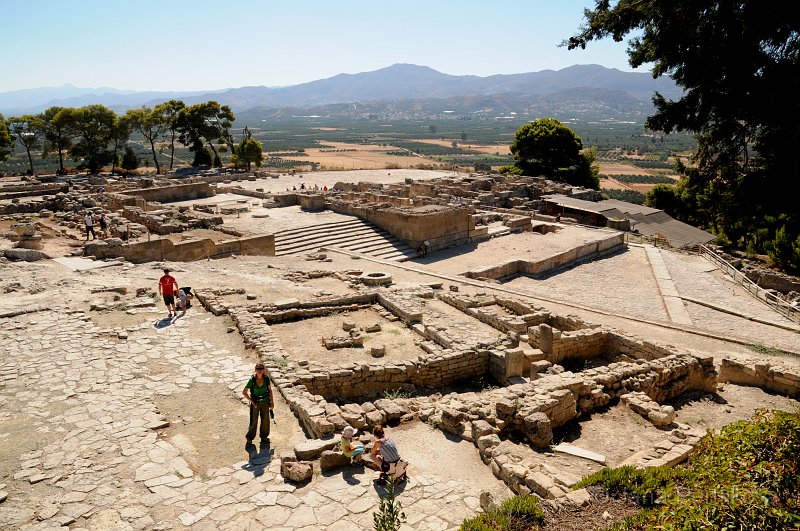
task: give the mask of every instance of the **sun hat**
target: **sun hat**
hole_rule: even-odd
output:
[[[356,435],[358,431],[358,430],[350,426],[346,426],[343,430],[342,433],[342,437],[345,438],[349,439]]]

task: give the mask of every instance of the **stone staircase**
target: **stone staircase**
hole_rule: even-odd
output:
[[[403,261],[417,257],[416,250],[379,227],[358,218],[348,220],[321,224],[291,229],[275,233],[275,251],[277,256],[309,253],[317,251],[320,247],[334,247],[365,254],[386,260]]]

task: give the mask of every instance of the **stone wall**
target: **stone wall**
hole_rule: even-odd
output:
[[[151,188],[143,188],[127,190],[119,192],[124,195],[141,197],[147,201],[154,201],[164,203],[209,197],[215,195],[215,191],[208,182],[197,182],[186,184],[172,184]]]
[[[720,370],[719,380],[723,382],[730,382],[736,384],[753,386],[794,397],[800,397],[800,367],[773,362],[769,362],[761,360],[752,360],[740,361],[723,358]]]
[[[429,252],[467,243],[470,229],[470,210],[466,207],[431,206],[408,208],[401,208],[371,204],[355,204],[336,199],[329,202],[330,209],[338,213],[355,216],[370,222],[404,241],[413,248],[417,248],[424,240],[429,242]]]
[[[569,331],[561,330],[549,324],[541,324],[528,328],[527,336],[530,345],[542,351],[545,360],[552,363],[559,363],[569,359],[590,359],[600,356],[615,356],[624,355],[637,360],[653,360],[673,354],[676,350],[673,346],[640,339],[604,326],[589,325],[585,328],[576,329]]]
[[[325,196],[321,193],[316,194],[300,194],[299,197],[300,206],[302,210],[313,211],[324,210],[326,205]]]
[[[122,258],[134,263],[141,263],[155,261],[173,261],[177,262],[190,261],[233,254],[275,256],[274,234],[233,240],[216,243],[209,238],[192,240],[175,243],[168,239],[154,239],[149,241],[126,244],[110,244],[104,241],[87,244],[85,250],[86,256],[94,256],[100,259],[115,258]]]
[[[16,185],[6,185],[0,188],[0,201],[9,200],[24,197],[51,195],[58,193],[65,193],[69,191],[69,186],[65,183],[28,183]]]
[[[469,278],[480,278],[499,279],[518,275],[541,276],[580,263],[600,258],[623,249],[625,245],[623,233],[616,233],[604,238],[537,261],[513,260],[500,265],[473,269],[462,274]]]
[[[513,334],[519,337],[526,335],[524,340],[529,343],[535,348],[539,348],[540,336],[538,326],[542,324],[546,324],[560,331],[573,331],[597,328],[597,325],[587,323],[578,317],[571,315],[564,316],[552,313],[544,309],[511,297],[494,295],[481,295],[473,296],[454,293],[439,293],[437,298],[491,326],[499,331]],[[500,306],[513,315],[506,315],[506,313],[488,308],[495,305]]]
[[[126,206],[122,208],[122,215],[129,221],[146,227],[149,232],[161,235],[173,234],[199,228],[209,229],[223,225],[223,217],[208,213],[196,211],[179,212],[178,210],[164,209],[153,209],[153,205],[148,205],[149,210],[144,210],[136,206]]]
[[[610,353],[609,329],[602,327],[595,329],[583,329],[570,332],[563,332],[546,324],[541,324],[536,327],[529,328],[528,333],[530,344],[542,351],[547,361],[559,364],[568,359],[592,359],[599,356],[603,356]]]
[[[584,413],[603,407],[625,395],[634,393],[657,403],[669,400],[691,390],[713,392],[716,387],[716,374],[712,358],[699,358],[670,347],[642,341],[605,328],[588,325],[568,333],[573,338],[561,346],[600,339],[607,349],[626,349],[635,360],[622,360],[576,373],[561,370],[540,372],[529,381],[519,377],[524,365],[524,352],[513,345],[480,345],[467,342],[456,332],[439,323],[415,323],[410,326],[427,340],[429,353],[412,360],[364,364],[350,363],[332,367],[313,367],[290,359],[265,320],[263,305],[245,309],[236,305],[226,306],[222,298],[200,291],[197,298],[215,314],[229,312],[248,346],[256,349],[259,357],[267,366],[273,381],[311,437],[326,437],[348,425],[363,429],[394,420],[431,420],[443,429],[473,442],[488,434],[519,432],[534,446],[546,447],[552,442],[553,430]],[[436,393],[405,399],[368,399],[385,391],[435,389],[465,379],[471,380],[489,375],[506,387],[482,392],[452,394],[442,397]],[[414,300],[421,292],[380,290],[371,291],[374,300],[404,310],[409,321],[415,319]],[[498,302],[497,298],[486,296],[462,297],[446,295],[442,299],[471,309],[484,308]],[[503,306],[521,312],[535,309],[513,299],[502,299]],[[344,298],[338,302],[370,302],[361,295]],[[304,303],[298,301],[276,311],[300,310]],[[562,322],[572,327],[581,323],[565,317]],[[536,362],[557,369],[550,361]],[[331,403],[334,398],[339,401],[349,399],[350,403]],[[551,325],[543,324],[539,328],[552,330]],[[646,359],[660,354],[659,359]]]

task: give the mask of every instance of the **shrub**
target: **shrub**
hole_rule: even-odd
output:
[[[526,529],[543,521],[543,512],[538,505],[537,499],[533,496],[519,495],[506,500],[498,507],[493,508],[482,514],[461,523],[459,531],[508,531],[522,529]]]
[[[799,528],[800,524],[800,413],[760,410],[752,420],[737,422],[723,428],[718,435],[709,435],[700,442],[688,466],[673,475],[667,468],[638,471],[625,467],[612,471],[604,470],[581,481],[578,485],[601,484],[610,492],[624,491],[640,496],[649,492],[659,493],[654,508],[627,520],[614,529],[643,530],[713,529],[774,531]]]
[[[576,489],[591,485],[600,485],[608,493],[616,496],[626,494],[633,496],[639,505],[647,507],[655,504],[658,494],[662,492],[683,474],[683,470],[678,468],[656,467],[639,470],[629,466],[625,466],[614,469],[605,468],[582,479],[574,488]]]
[[[517,175],[523,175],[523,170],[515,165],[505,165],[498,168],[498,172],[502,174]]]
[[[402,509],[400,502],[396,500],[395,494],[396,478],[390,477],[386,483],[386,495],[380,499],[379,505],[377,510],[373,515],[374,531],[398,531],[401,526],[406,520],[406,516]]]

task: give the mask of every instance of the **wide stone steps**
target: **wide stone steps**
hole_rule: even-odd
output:
[[[357,252],[388,260],[403,261],[416,257],[416,251],[402,241],[380,228],[358,218],[354,219],[286,230],[275,233],[275,247],[277,256],[300,254],[317,251],[320,247],[334,247]]]

